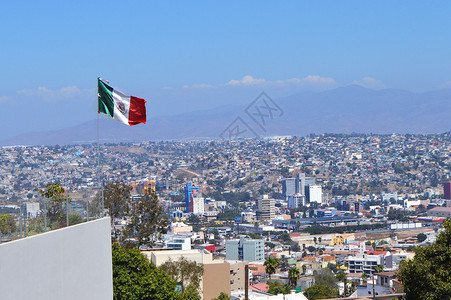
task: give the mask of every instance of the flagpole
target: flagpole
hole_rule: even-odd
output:
[[[101,181],[101,174],[102,172],[100,166],[100,124],[99,126],[100,120],[99,97],[99,83],[100,77],[98,77],[97,80],[97,181],[99,185],[98,193],[99,201],[99,213],[100,217],[103,217],[103,187]]]
[[[99,123],[99,119],[100,111],[98,106],[97,123],[97,162],[98,176],[99,192],[98,190],[99,195],[100,217],[103,217],[104,210],[103,191],[103,185],[101,181],[101,177],[100,156],[100,142]],[[99,97],[99,90],[98,88],[99,82],[97,82],[97,97]],[[100,78],[97,79],[100,80]],[[99,106],[99,101],[98,104]]]

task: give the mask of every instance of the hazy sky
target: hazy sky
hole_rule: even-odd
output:
[[[275,97],[284,96],[303,91],[317,91],[350,84],[358,84],[371,88],[396,88],[414,91],[424,91],[451,87],[451,1],[282,1],[78,1],[5,1],[0,10],[0,80],[0,102],[4,109],[0,124],[0,138],[34,130],[50,130],[81,123],[96,118],[96,77],[101,76],[123,91],[149,100],[148,109],[150,116],[166,115],[229,104],[246,104],[263,89]]]

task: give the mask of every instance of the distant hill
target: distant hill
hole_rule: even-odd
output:
[[[101,117],[100,124],[100,136],[102,142],[133,142],[151,140],[218,138],[225,128],[237,117],[241,117],[259,136],[278,135],[296,135],[301,136],[312,133],[425,133],[441,133],[451,130],[451,90],[447,89],[422,93],[416,93],[393,89],[377,90],[368,89],[354,85],[315,93],[308,92],[274,100],[284,112],[282,116],[268,121],[264,131],[254,123],[244,111],[245,106],[224,106],[209,110],[191,112],[180,115],[150,118],[148,124],[129,127]],[[0,145],[46,145],[96,142],[97,137],[96,120],[79,125],[49,132],[35,132],[21,135],[0,141]]]

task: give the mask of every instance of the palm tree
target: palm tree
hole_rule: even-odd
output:
[[[336,276],[337,280],[342,281],[344,284],[344,297],[348,296],[347,295],[347,277],[345,273],[343,272],[339,272]]]
[[[300,276],[300,272],[298,268],[297,267],[293,267],[289,269],[288,273],[288,277],[290,285],[294,288],[295,288],[297,284],[297,280],[298,280]]]
[[[275,273],[280,264],[280,261],[275,257],[271,256],[267,258],[264,263],[266,272],[269,276],[269,280],[271,281],[271,275]]]
[[[375,268],[375,272],[377,273],[382,272],[384,268],[383,267],[382,265],[377,265]]]

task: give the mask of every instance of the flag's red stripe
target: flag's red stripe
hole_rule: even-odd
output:
[[[129,125],[136,125],[140,123],[146,123],[146,108],[145,106],[146,100],[139,98],[131,96],[130,99],[129,120]]]

